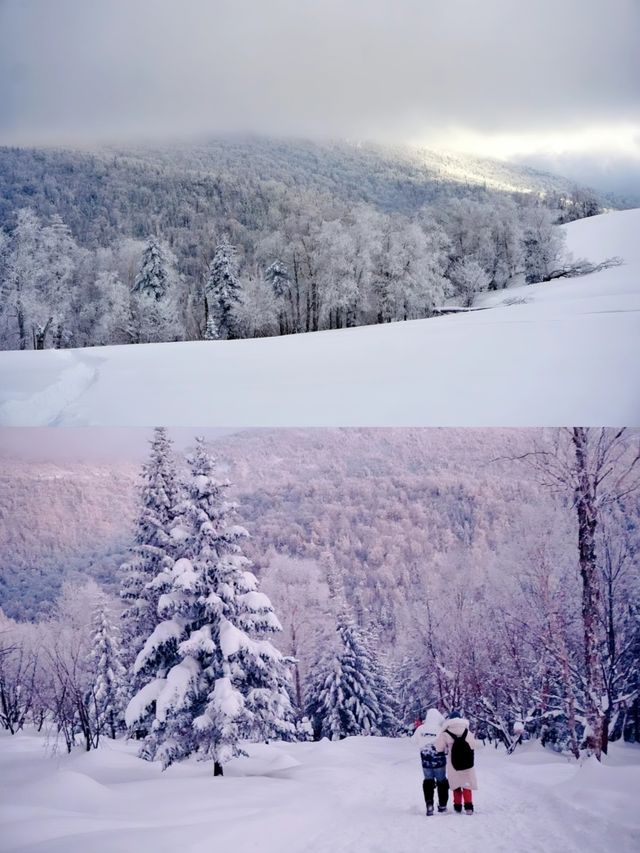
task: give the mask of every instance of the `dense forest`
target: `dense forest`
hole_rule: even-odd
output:
[[[557,749],[577,753],[592,736],[596,717],[610,738],[640,739],[638,553],[640,531],[637,432],[590,431],[584,434],[587,484],[597,484],[593,571],[597,573],[596,623],[585,634],[582,557],[577,545],[580,537],[578,469],[571,431],[286,430],[242,433],[216,442],[216,483],[233,479],[232,498],[238,502],[237,519],[251,534],[241,547],[284,628],[273,641],[280,651],[296,661],[290,695],[300,724],[306,708],[316,733],[325,731],[317,673],[332,671],[333,654],[359,654],[382,692],[369,699],[387,712],[370,725],[399,731],[432,704],[445,708],[464,706],[480,732],[513,748],[522,738],[537,737]],[[107,465],[87,476],[86,469],[39,473],[18,466],[3,487],[18,496],[4,522],[14,531],[3,571],[6,637],[23,636],[36,645],[63,621],[76,650],[91,641],[90,617],[99,579],[114,621],[122,609],[118,592],[139,581],[140,560],[155,558],[157,572],[182,560],[182,534],[159,535],[146,487],[141,493],[128,467],[110,481]],[[166,530],[182,530],[190,499],[198,500],[202,474],[171,454],[163,437],[163,460],[169,459],[176,509],[172,516],[163,497]],[[33,567],[48,560],[49,601],[36,600],[28,586],[42,586],[42,577]],[[59,528],[73,495],[84,508],[61,539]],[[588,685],[595,675],[606,702],[594,701]],[[82,571],[82,554],[92,554],[92,570]],[[95,554],[100,540],[104,559]],[[161,537],[145,544],[147,534]],[[29,621],[12,622],[10,614]]]
[[[448,298],[469,306],[476,292],[551,278],[564,268],[562,233],[555,225],[602,211],[604,200],[559,178],[488,161],[354,145],[238,139],[171,148],[88,152],[0,148],[0,347],[20,349],[161,341],[253,337],[428,317]]]

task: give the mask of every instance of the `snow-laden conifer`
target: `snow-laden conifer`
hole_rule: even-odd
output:
[[[127,603],[123,615],[123,636],[126,646],[128,662],[131,666],[147,639],[161,620],[158,614],[158,602],[161,591],[151,583],[173,564],[175,541],[170,534],[175,521],[175,509],[180,499],[180,486],[171,441],[164,426],[154,429],[149,460],[143,465],[143,483],[136,535],[132,556],[121,568],[121,597]],[[132,690],[137,691],[142,685],[143,669],[130,674]]]
[[[92,726],[96,739],[103,733],[114,739],[124,723],[124,712],[126,701],[126,672],[123,664],[119,633],[114,621],[105,596],[100,596],[93,612],[91,646],[87,661],[91,687],[89,703],[89,713],[93,720]]]
[[[176,268],[177,260],[167,244],[152,235],[148,240],[144,249],[140,268],[134,283],[132,306],[133,310],[132,329],[137,342],[151,342],[177,340],[183,336],[184,332],[180,306],[181,294],[177,291],[180,278]]]
[[[206,334],[208,339],[216,338],[226,339],[235,337],[236,329],[236,318],[235,311],[241,300],[241,284],[237,274],[236,253],[236,248],[225,241],[216,248],[214,256],[209,268],[205,289],[205,295],[207,306],[207,317]]]
[[[165,767],[194,753],[214,762],[214,774],[222,774],[222,764],[241,752],[241,740],[293,735],[286,660],[265,636],[282,629],[267,596],[261,593],[240,544],[248,533],[234,522],[235,505],[224,495],[228,483],[215,477],[214,462],[200,439],[191,463],[191,472],[174,537],[178,543],[176,562],[159,575],[153,587],[163,590],[157,606],[161,620],[148,638],[135,663],[135,671],[148,673],[144,684],[127,709],[127,725],[152,717],[153,722],[143,750],[146,757],[161,760]]]
[[[325,558],[329,586],[336,605],[336,628],[338,636],[337,649],[322,655],[315,668],[308,688],[306,713],[311,721],[316,738],[326,737],[333,739],[362,734],[385,735],[396,734],[398,726],[392,691],[385,669],[374,653],[366,635],[357,625],[348,605],[334,566]]]
[[[165,250],[161,243],[154,235],[148,238],[144,251],[140,269],[136,277],[133,290],[137,293],[151,297],[157,301],[161,300],[166,294],[169,284],[168,260],[165,254]]]

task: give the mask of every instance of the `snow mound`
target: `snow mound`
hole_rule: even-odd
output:
[[[99,811],[105,806],[105,800],[113,797],[113,792],[107,787],[86,774],[72,770],[61,770],[46,778],[25,786],[22,790],[25,801],[34,806],[41,806],[79,812],[94,811]]]

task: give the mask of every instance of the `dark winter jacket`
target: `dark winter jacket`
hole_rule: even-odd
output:
[[[420,754],[423,771],[429,771],[446,767],[446,754],[443,752],[437,751],[433,745],[428,745],[421,749]]]

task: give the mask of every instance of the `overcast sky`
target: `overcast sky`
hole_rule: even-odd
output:
[[[435,147],[454,147],[488,155],[531,159],[623,180],[640,165],[640,0],[219,0],[0,0],[0,140],[7,142],[72,143],[238,131],[412,142]]]

